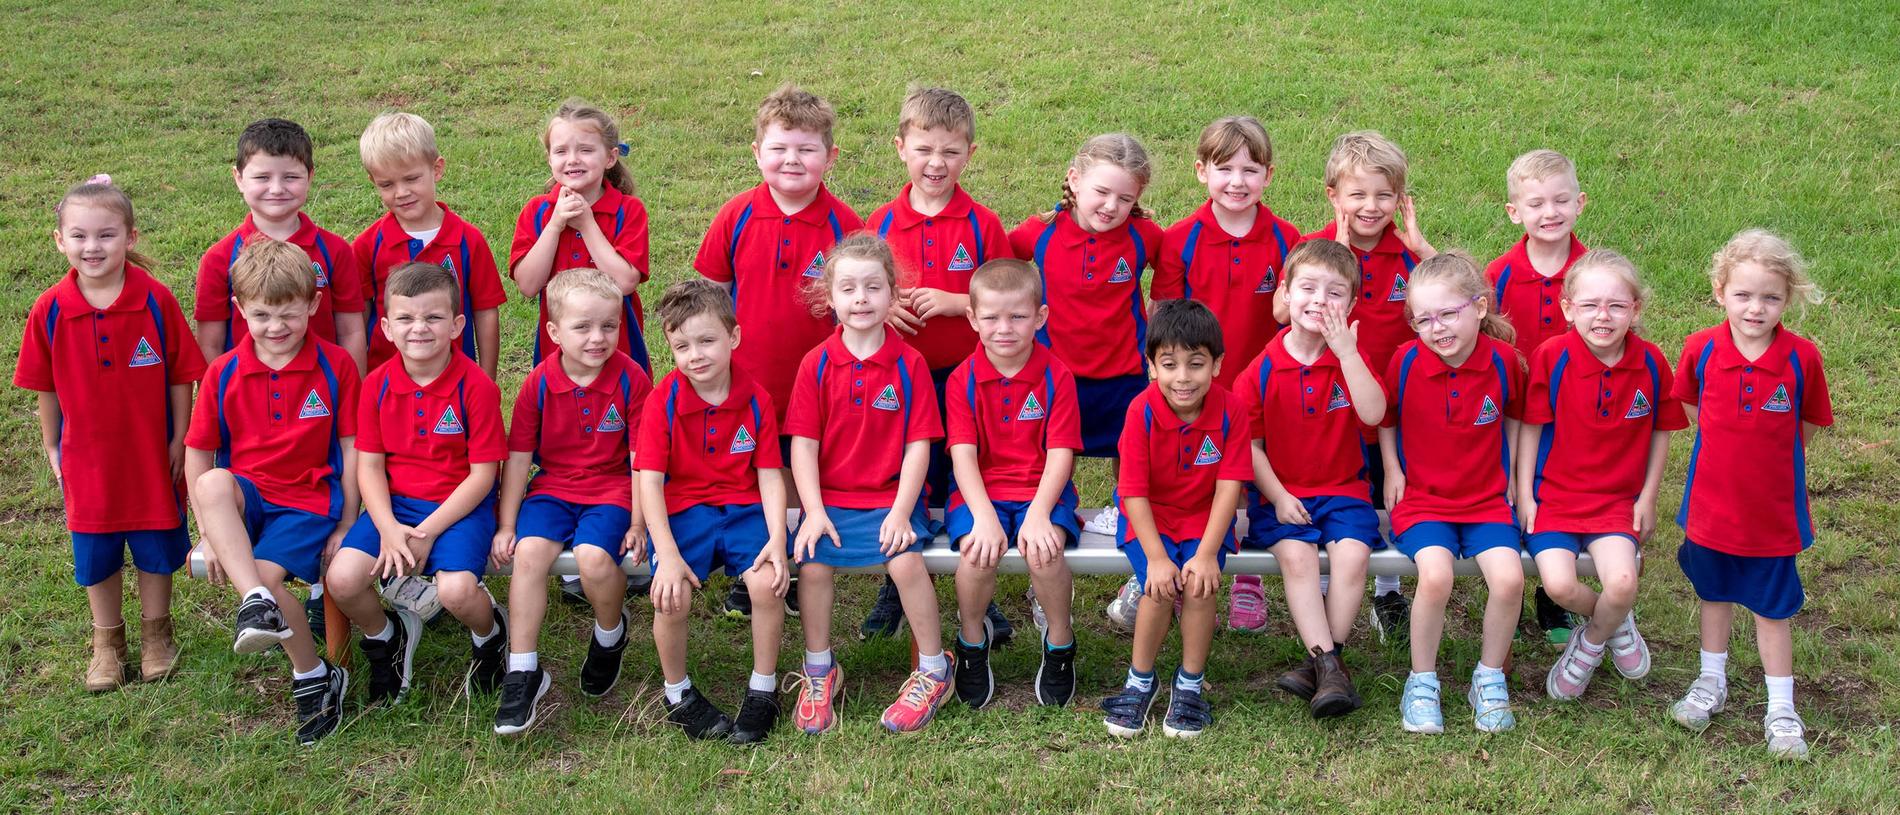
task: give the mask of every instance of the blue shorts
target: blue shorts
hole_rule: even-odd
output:
[[[1764,618],[1778,620],[1790,618],[1804,606],[1805,597],[1794,555],[1771,557],[1740,556],[1717,551],[1686,540],[1677,551],[1678,563],[1701,601],[1735,603]]]
[[[1375,550],[1385,548],[1385,544],[1379,533],[1379,519],[1371,503],[1361,499],[1337,496],[1322,496],[1300,499],[1311,518],[1312,524],[1281,524],[1273,506],[1249,489],[1248,529],[1242,544],[1245,548],[1265,550],[1284,540],[1295,540],[1324,547],[1331,542],[1350,539],[1360,541]]]
[[[517,520],[517,539],[540,538],[562,543],[568,550],[584,545],[597,547],[616,557],[631,523],[631,510],[612,504],[574,504],[547,494],[526,498],[520,507]]]
[[[890,513],[888,509],[851,509],[826,505],[825,510],[839,536],[840,546],[834,546],[829,537],[821,537],[815,547],[815,555],[808,561],[836,567],[847,568],[881,565],[889,562],[891,557],[884,554],[879,546],[878,535],[881,525]],[[909,522],[918,540],[905,552],[920,552],[930,541],[927,522],[927,512],[921,501],[914,508]]]
[[[1148,562],[1145,551],[1128,527],[1124,516],[1118,535],[1119,547],[1130,563],[1133,575],[1139,578],[1145,589],[1148,580],[1147,569]],[[1197,553],[1201,543],[1200,539],[1177,541],[1164,534],[1160,534],[1161,541],[1169,559],[1176,567],[1183,567],[1189,559]],[[1236,543],[1233,533],[1230,529],[1217,553],[1217,564],[1224,568],[1225,559]]]
[[[715,566],[723,567],[727,575],[735,577],[751,568],[770,536],[761,504],[725,505],[700,504],[668,516],[668,525],[680,554],[698,580],[706,581]],[[655,550],[649,539],[649,563],[656,563]],[[820,546],[829,546],[825,540]]]
[[[467,571],[479,578],[484,575],[497,526],[494,497],[492,493],[469,513],[438,536],[423,566],[422,573],[428,575],[446,571]],[[346,534],[342,547],[363,552],[373,557],[380,556],[380,534],[366,511]],[[435,502],[397,495],[391,495],[392,513],[399,523],[412,526],[423,521],[441,505]]]
[[[250,479],[232,473],[244,500],[243,521],[252,545],[254,559],[281,566],[291,575],[307,583],[317,583],[321,576],[321,555],[330,535],[334,533],[339,519],[294,508],[275,505],[266,501]]]
[[[104,533],[71,533],[76,583],[85,588],[104,581],[121,572],[124,566],[124,554],[127,547],[131,550],[133,562],[139,571],[154,574],[171,574],[183,567],[189,559],[191,545],[186,526],[182,524],[170,530],[144,530]]]
[[[1118,444],[1129,406],[1149,385],[1145,374],[1130,374],[1123,376],[1099,379],[1076,376],[1075,381],[1084,449],[1079,454],[1090,457],[1117,457]]]
[[[1543,531],[1527,535],[1525,539],[1525,547],[1533,557],[1546,551],[1558,550],[1567,551],[1575,555],[1584,551],[1588,543],[1607,536],[1619,537],[1629,541],[1632,546],[1638,546],[1637,540],[1626,533],[1615,532],[1584,533],[1560,531]]]
[[[1055,527],[1068,533],[1066,549],[1078,546],[1081,532],[1075,510],[1078,499],[1073,489],[1068,489],[1050,511],[1050,521]],[[1016,547],[1021,528],[1031,503],[1027,501],[991,501],[1006,535],[1008,548]],[[968,504],[961,503],[947,515],[946,528],[953,551],[960,551],[960,543],[974,531],[974,518]]]
[[[1506,523],[1460,523],[1437,521],[1422,521],[1414,524],[1403,533],[1396,535],[1395,546],[1410,559],[1416,560],[1419,553],[1427,547],[1439,547],[1450,551],[1455,558],[1472,558],[1487,550],[1495,548],[1519,549],[1522,536],[1517,527]]]

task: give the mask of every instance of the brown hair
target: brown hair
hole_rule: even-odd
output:
[[[293,302],[308,302],[316,295],[317,287],[309,256],[300,248],[290,243],[259,236],[243,244],[230,271],[231,290],[241,303],[277,305]]]
[[[1298,268],[1305,266],[1317,267],[1336,276],[1348,284],[1352,303],[1357,302],[1362,289],[1361,268],[1353,252],[1340,243],[1330,240],[1312,240],[1299,243],[1287,256],[1282,265],[1282,286],[1290,285]]]
[[[1253,160],[1264,166],[1272,167],[1273,153],[1270,139],[1263,125],[1255,117],[1242,115],[1225,117],[1215,120],[1202,131],[1197,149],[1197,159],[1206,164],[1212,165],[1229,160],[1242,150],[1246,150]]]
[[[761,137],[768,126],[777,124],[786,129],[805,131],[818,134],[827,150],[833,146],[833,129],[837,120],[832,106],[822,98],[788,82],[762,100],[755,117],[755,140]]]
[[[830,290],[840,263],[845,260],[861,260],[875,262],[885,271],[888,283],[894,290],[900,283],[898,268],[892,249],[886,241],[870,231],[859,231],[850,234],[832,247],[824,263],[822,275],[809,281],[803,291],[803,297],[815,316],[826,316],[830,310]]]
[[[1030,262],[1012,258],[998,258],[986,262],[973,273],[969,285],[969,292],[973,303],[979,291],[995,294],[1028,293],[1036,303],[1041,304],[1044,296],[1044,289],[1040,271]]]
[[[234,167],[241,172],[251,159],[258,154],[293,158],[301,163],[307,171],[314,172],[313,143],[306,130],[294,122],[279,118],[267,118],[250,123],[239,136]]]
[[[714,316],[730,333],[738,324],[732,299],[726,287],[701,277],[693,277],[675,283],[666,289],[654,307],[654,314],[658,317],[663,332],[674,332],[692,318],[704,315]]]
[[[954,91],[942,88],[926,87],[912,90],[901,105],[897,134],[902,137],[913,127],[921,129],[941,129],[960,133],[967,141],[974,141],[974,112],[968,101]]]
[[[1765,229],[1751,228],[1738,233],[1713,255],[1709,275],[1712,285],[1718,293],[1725,288],[1734,269],[1742,263],[1752,262],[1785,279],[1791,300],[1803,305],[1823,303],[1824,294],[1808,274],[1808,264],[1786,239]]]
[[[70,187],[55,206],[56,229],[63,229],[63,214],[65,207],[71,204],[101,208],[111,211],[120,216],[128,233],[136,231],[136,221],[134,207],[128,195],[113,183],[108,175],[99,174],[80,184]],[[154,268],[154,262],[150,257],[129,248],[126,253],[126,262],[149,271]]]
[[[1081,175],[1100,163],[1109,163],[1129,173],[1138,184],[1137,201],[1131,208],[1129,218],[1149,218],[1149,214],[1139,203],[1139,193],[1146,188],[1152,176],[1152,166],[1147,149],[1133,136],[1123,132],[1095,136],[1087,140],[1071,161],[1068,168]],[[1045,223],[1053,222],[1059,212],[1073,209],[1076,203],[1076,195],[1069,185],[1065,176],[1061,203],[1057,209],[1041,213],[1038,217]]]
[[[544,150],[548,150],[552,127],[556,122],[563,121],[593,129],[599,136],[608,153],[615,157],[615,162],[604,171],[604,183],[629,196],[635,192],[635,185],[623,159],[627,152],[627,145],[621,141],[618,126],[612,117],[602,109],[578,98],[569,98],[560,105],[543,128],[541,140]],[[550,176],[547,189],[553,190],[557,182]]]
[[[460,314],[459,288],[454,274],[442,267],[431,263],[410,261],[396,266],[391,272],[385,286],[385,299],[398,297],[413,298],[436,292],[446,293],[453,314]]]
[[[562,315],[567,297],[574,293],[590,294],[617,305],[622,302],[623,296],[617,284],[605,273],[593,268],[576,268],[566,270],[554,275],[542,293],[543,301],[546,305],[551,319],[558,322]]]
[[[1368,170],[1385,176],[1398,194],[1405,193],[1408,161],[1404,151],[1377,131],[1365,130],[1343,134],[1335,140],[1324,168],[1323,185],[1329,188],[1337,186],[1342,176],[1351,171]]]
[[[1480,332],[1506,344],[1514,343],[1516,331],[1507,318],[1498,311],[1493,291],[1471,256],[1463,250],[1452,249],[1442,252],[1418,264],[1409,276],[1407,293],[1426,283],[1437,283],[1474,302],[1485,302],[1486,312],[1480,323]]]

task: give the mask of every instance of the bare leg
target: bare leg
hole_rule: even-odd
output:
[[[923,563],[922,556],[914,552],[906,552],[890,560],[886,566],[896,586],[912,632],[912,638],[921,656],[943,653],[940,612],[933,584]]]
[[[829,649],[832,618],[835,595],[834,571],[831,566],[815,562],[807,562],[799,565],[798,590],[805,649],[810,652],[821,652]]]
[[[1305,650],[1309,653],[1314,647],[1324,651],[1331,651],[1334,645],[1328,618],[1327,599],[1321,596],[1319,588],[1318,550],[1314,545],[1303,541],[1288,539],[1274,544],[1269,551],[1276,557],[1281,569],[1287,606]]]
[[[541,537],[527,537],[517,540],[514,558],[514,569],[508,592],[510,636],[509,651],[516,654],[526,654],[538,651],[538,641],[544,621],[548,598],[548,576],[552,565],[564,548],[563,544]]]
[[[763,571],[748,571],[743,578],[752,602],[751,630],[753,641],[753,672],[763,675],[776,675],[785,617],[785,601],[773,593],[770,577]]]
[[[1453,583],[1453,555],[1447,548],[1430,546],[1419,551],[1415,559],[1419,574],[1410,620],[1411,671],[1415,673],[1429,673],[1436,671],[1436,660],[1444,629],[1446,608]]]
[[[1481,658],[1482,664],[1496,668],[1504,668],[1509,657],[1511,645],[1522,612],[1524,579],[1519,550],[1514,547],[1498,547],[1480,553],[1475,556],[1488,588],[1484,619]]]
[[[1365,593],[1359,589],[1365,585],[1369,566],[1370,548],[1366,543],[1352,539],[1342,539],[1328,544],[1329,566],[1333,584],[1348,587],[1337,593],[1329,593],[1324,597],[1331,640],[1336,644],[1343,644],[1348,641],[1362,604]]]

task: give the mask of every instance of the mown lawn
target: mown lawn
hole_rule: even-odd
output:
[[[1083,137],[1112,129],[1137,133],[1155,154],[1159,173],[1143,201],[1171,223],[1202,200],[1190,168],[1199,127],[1220,114],[1250,112],[1268,123],[1278,154],[1269,204],[1303,227],[1329,218],[1317,181],[1327,145],[1342,130],[1377,127],[1409,150],[1422,221],[1434,243],[1493,257],[1517,237],[1502,211],[1504,166],[1520,151],[1550,145],[1577,158],[1590,199],[1580,237],[1633,255],[1655,291],[1645,330],[1673,354],[1685,333],[1718,320],[1703,275],[1711,252],[1743,226],[1780,229],[1808,254],[1830,300],[1793,319],[1825,352],[1839,424],[1816,440],[1809,467],[1819,539],[1802,564],[1811,600],[1796,624],[1798,699],[1816,749],[1811,765],[1774,765],[1760,746],[1761,676],[1747,625],[1736,631],[1731,710],[1700,738],[1667,723],[1665,709],[1696,671],[1694,601],[1671,556],[1681,537],[1671,526],[1657,536],[1640,606],[1657,667],[1640,685],[1605,677],[1581,704],[1558,706],[1541,695],[1551,652],[1527,638],[1516,651],[1520,729],[1497,737],[1472,734],[1461,695],[1475,656],[1476,590],[1457,596],[1444,667],[1449,735],[1424,739],[1400,733],[1395,706],[1406,655],[1363,642],[1350,658],[1369,708],[1342,721],[1317,725],[1271,685],[1298,651],[1278,602],[1271,636],[1220,635],[1210,670],[1218,726],[1195,743],[1108,738],[1091,704],[1119,681],[1128,652],[1099,616],[1113,580],[1085,580],[1080,590],[1082,696],[1072,710],[1039,710],[1027,689],[1034,649],[1018,645],[998,656],[1004,703],[979,715],[952,704],[923,736],[892,739],[874,721],[908,665],[902,641],[842,644],[853,696],[841,732],[815,740],[788,731],[753,752],[687,742],[666,726],[642,613],[621,686],[598,704],[572,691],[586,621],[557,610],[544,648],[559,681],[549,722],[517,742],[490,735],[493,701],[458,696],[466,636],[439,625],[422,646],[420,690],[405,708],[356,716],[316,751],[292,744],[284,662],[229,652],[230,596],[193,581],[179,582],[180,677],[95,698],[79,691],[88,624],[26,393],[0,395],[0,743],[0,810],[129,812],[962,811],[1294,810],[1393,811],[1897,811],[1900,555],[1900,466],[1891,442],[1898,424],[1900,205],[1900,23],[1890,3],[1371,3],[1329,12],[1286,2],[1096,5],[665,2],[615,8],[579,3],[29,3],[13,1],[0,67],[0,354],[12,361],[27,306],[63,269],[49,239],[52,203],[68,184],[108,171],[139,203],[145,249],[188,306],[196,256],[244,215],[228,176],[236,133],[251,119],[280,114],[303,122],[319,143],[313,217],[350,237],[380,213],[356,159],[356,134],[376,112],[399,106],[433,121],[449,163],[441,195],[503,246],[521,202],[541,189],[538,123],[563,96],[582,95],[619,112],[653,228],[654,294],[683,274],[717,205],[757,180],[746,149],[757,98],[790,79],[829,97],[841,114],[833,189],[863,213],[888,199],[904,179],[889,145],[907,82],[956,87],[978,107],[980,147],[965,185],[1012,223],[1057,199],[1061,169]],[[695,679],[724,705],[736,702],[747,654],[743,628],[713,617],[719,583],[694,630]],[[531,304],[505,308],[504,393],[525,373]],[[871,580],[847,581],[840,629],[867,606]],[[1022,578],[1005,579],[1005,609],[1026,628]],[[1688,440],[1680,438],[1663,507],[1675,507]],[[1085,501],[1103,500],[1105,472],[1084,469]]]

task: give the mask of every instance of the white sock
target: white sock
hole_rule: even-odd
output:
[[[805,651],[804,664],[806,668],[806,673],[815,673],[821,675],[829,671],[833,663],[833,652],[829,649],[817,652]]]
[[[1790,676],[1764,676],[1768,694],[1768,709],[1773,709],[1780,707],[1792,710],[1794,706],[1794,678]]]
[[[380,633],[365,633],[365,639],[380,642],[388,642],[393,636],[393,634],[396,629],[396,625],[385,618],[385,625]]]
[[[593,635],[596,642],[605,647],[610,647],[620,642],[624,634],[624,625],[618,622],[613,629],[603,629],[596,623],[594,627]]]
[[[1593,643],[1589,638],[1586,630],[1580,635],[1580,650],[1587,654],[1596,655],[1601,653],[1605,647],[1605,643]]]
[[[1326,596],[1329,590],[1330,582],[1330,575],[1319,575],[1319,588],[1322,596]]]
[[[324,593],[324,587],[321,581],[311,584],[310,588],[309,597],[312,600],[320,600]]]
[[[501,635],[503,629],[501,625],[491,622],[491,629],[489,633],[485,635],[480,635],[470,632],[471,638],[475,645],[479,646],[484,645]]]
[[[1205,673],[1191,674],[1182,669],[1178,669],[1174,681],[1174,687],[1178,689],[1197,692],[1201,690],[1204,682]]]
[[[1728,659],[1728,652],[1713,652],[1702,650],[1700,654],[1700,674],[1714,678],[1717,682],[1719,687],[1726,688],[1726,666]]]
[[[766,692],[775,692],[778,686],[778,679],[776,674],[762,674],[752,671],[748,683],[748,688],[753,691]]]
[[[310,671],[306,672],[300,672],[293,670],[293,679],[299,681],[320,678],[327,675],[329,671],[329,667],[327,663],[320,660],[319,665]],[[1790,687],[1790,695],[1792,691],[1791,688],[1792,679],[1789,677]]]
[[[1142,673],[1131,667],[1125,681],[1125,687],[1144,692],[1152,690],[1155,677],[1152,672]]]
[[[253,598],[261,598],[267,600],[275,601],[274,596],[267,587],[260,586],[248,592],[244,596],[243,600],[247,601]]]
[[[919,655],[919,668],[925,672],[939,679],[948,678],[950,662],[947,653],[941,651],[934,655]]]
[[[668,682],[662,684],[666,700],[670,704],[679,704],[683,698],[685,692],[694,686],[689,675],[676,684]]]
[[[1480,661],[1475,667],[1473,675],[1473,681],[1476,682],[1485,679],[1490,679],[1501,678],[1503,674],[1502,669],[1488,666]]]
[[[1396,575],[1377,575],[1374,580],[1374,590],[1375,596],[1384,594],[1401,592],[1400,578]]]
[[[507,667],[507,672],[526,671],[538,670],[538,651],[522,653],[509,653]]]
[[[580,582],[580,577],[577,575],[564,575],[560,578],[564,584],[575,584]]]

